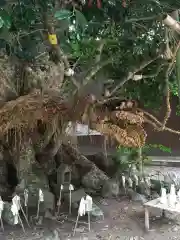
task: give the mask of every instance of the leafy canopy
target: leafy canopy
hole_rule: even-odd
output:
[[[110,93],[112,92],[112,96],[118,96],[132,98],[141,100],[147,106],[155,106],[159,104],[164,94],[164,90],[165,84],[164,77],[168,62],[163,58],[157,58],[157,56],[162,55],[166,49],[167,35],[170,49],[174,49],[178,41],[175,35],[171,30],[167,30],[161,21],[164,14],[170,13],[176,10],[180,7],[180,1],[176,0],[173,1],[169,0],[160,1],[156,0],[146,0],[126,1],[127,8],[124,7],[121,0],[103,1],[102,8],[97,8],[95,0],[91,8],[88,7],[87,2],[75,1],[68,1],[44,0],[29,0],[9,1],[3,0],[0,4],[0,48],[5,50],[9,56],[15,56],[24,61],[31,62],[41,58],[51,50],[46,35],[45,16],[48,17],[48,23],[54,28],[58,38],[59,46],[75,69],[75,76],[78,81],[83,81],[89,72],[100,62],[101,66],[90,78],[91,82],[105,84],[107,82]],[[139,81],[133,81],[131,76],[129,79],[129,73],[139,74],[145,76]],[[176,76],[173,70],[170,80],[173,92],[176,87]]]

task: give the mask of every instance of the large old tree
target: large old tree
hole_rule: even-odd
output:
[[[148,122],[154,129],[161,131],[171,131],[178,135],[180,132],[169,129],[166,125],[171,112],[169,100],[171,92],[178,94],[180,69],[179,64],[180,48],[178,22],[174,25],[169,27],[165,21],[169,15],[174,20],[174,16],[178,17],[178,10],[180,2],[176,1],[130,0],[99,1],[43,0],[27,0],[15,1],[3,0],[0,4],[0,45],[1,51],[0,62],[0,125],[1,147],[1,159],[13,163],[17,171],[19,181],[25,178],[31,170],[32,163],[38,161],[49,177],[56,170],[57,162],[61,154],[82,158],[69,144],[70,138],[66,131],[68,123],[84,123],[106,135],[115,139],[120,145],[130,147],[140,147],[145,144],[146,134],[143,125]],[[135,105],[138,101],[146,107],[157,107],[165,103],[167,107],[167,112],[163,122],[159,121],[147,112],[140,109]],[[0,181],[0,195],[6,194],[8,187],[3,184],[7,176],[5,162],[1,161],[2,177]],[[161,103],[165,96],[167,102]]]

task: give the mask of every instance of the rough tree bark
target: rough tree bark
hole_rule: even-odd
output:
[[[70,156],[69,160],[71,161],[71,165],[75,165],[78,170],[81,177],[81,183],[84,187],[93,189],[97,190],[101,188],[105,181],[109,179],[107,175],[101,170],[92,162],[89,160],[84,156],[75,148],[68,144],[63,144],[62,146],[63,152],[64,150],[66,154]]]

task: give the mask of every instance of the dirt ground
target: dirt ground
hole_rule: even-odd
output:
[[[113,199],[96,199],[95,201],[100,207],[104,212],[104,220],[96,222],[92,222],[91,227],[91,231],[89,234],[85,225],[79,225],[77,231],[76,235],[72,238],[72,231],[75,223],[74,220],[76,219],[75,214],[70,220],[66,219],[58,222],[50,220],[46,221],[43,226],[37,226],[30,229],[26,228],[26,234],[24,234],[19,226],[12,227],[5,225],[5,233],[0,234],[0,240],[12,240],[16,239],[23,240],[134,240],[138,240],[142,239],[149,240],[165,240],[180,239],[180,217],[178,220],[178,217],[170,214],[167,215],[168,218],[164,219],[160,218],[161,213],[156,210],[152,209],[151,216],[150,225],[151,231],[145,234],[144,227],[144,215],[143,206],[138,203],[133,203],[126,199],[121,198],[117,200]],[[57,230],[59,234],[59,238],[52,237],[52,233],[53,229]]]

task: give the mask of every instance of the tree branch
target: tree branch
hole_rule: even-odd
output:
[[[152,119],[153,120],[150,120],[146,117],[144,117],[144,121],[145,123],[149,123],[151,125],[158,131],[162,131],[162,129],[163,123],[162,123],[155,117],[151,114],[141,109],[137,109],[140,111],[144,113],[144,115],[145,115]],[[163,130],[166,131],[179,135],[180,135],[180,131],[174,130],[170,128],[166,127],[164,127]]]
[[[165,64],[166,63],[162,63],[162,65],[161,63],[157,69],[156,73],[148,75],[142,75],[142,79],[153,78],[157,77],[161,71],[161,69]]]
[[[170,132],[177,135],[180,135],[180,131],[174,130],[170,128],[166,127],[165,126],[163,130],[166,131]],[[154,129],[158,130],[159,132],[159,127],[156,125],[157,124],[153,122],[146,118],[144,118],[146,123],[148,123],[154,127]],[[162,128],[162,125],[159,121],[159,123],[161,126]]]
[[[143,21],[149,21],[153,20],[158,19],[159,16],[155,15],[154,16],[139,18],[133,18],[125,20],[126,23],[140,22]]]
[[[97,49],[97,54],[95,59],[95,63],[99,63],[101,59],[102,52],[105,44],[105,40],[102,40],[99,45]]]
[[[112,59],[108,59],[108,60],[101,62],[92,68],[91,70],[87,75],[84,80],[82,84],[82,86],[86,86],[89,82],[95,75],[95,74],[105,66],[111,63],[112,61]]]
[[[159,55],[155,57],[154,58],[147,61],[141,62],[143,63],[139,64],[141,65],[133,69],[126,75],[128,76],[125,76],[122,80],[111,92],[109,96],[109,97],[113,95],[115,93],[127,82],[132,79],[134,75],[138,72],[142,70],[157,59],[159,56]]]
[[[59,45],[57,44],[53,45],[51,44],[52,51],[54,51],[59,62],[60,61],[62,60],[64,64],[65,68],[65,70],[66,70],[70,69],[70,65],[67,57],[63,52]],[[48,20],[48,16],[46,12],[45,11],[43,18],[44,16],[44,25],[46,30],[47,28],[47,34],[54,34],[56,35],[54,28],[51,24],[49,24]],[[73,83],[77,88],[80,88],[80,85],[73,76],[69,76],[69,77]],[[47,37],[48,39],[48,36]]]
[[[180,40],[174,52],[172,60],[169,65],[166,71],[165,78],[166,90],[165,88],[166,92],[166,104],[167,110],[165,115],[164,120],[162,124],[162,130],[164,129],[167,122],[170,117],[171,113],[170,98],[169,80],[170,73],[173,66],[174,65],[177,53],[180,47]]]

